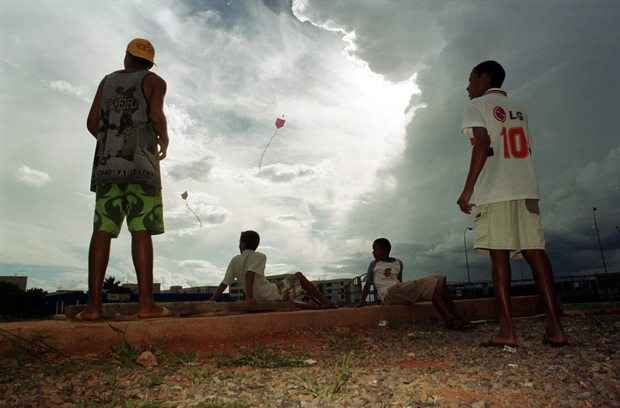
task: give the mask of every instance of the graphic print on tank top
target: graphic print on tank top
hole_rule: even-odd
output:
[[[105,78],[102,93],[102,104],[100,124],[97,134],[98,141],[94,159],[91,183],[91,190],[95,191],[97,185],[113,183],[137,183],[161,189],[159,162],[156,157],[156,136],[148,117],[148,103],[142,91],[142,81],[149,71],[141,71],[130,73],[120,71],[109,75]]]

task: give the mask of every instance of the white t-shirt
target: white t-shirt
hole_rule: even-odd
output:
[[[249,249],[243,251],[243,253],[232,258],[229,264],[224,278],[222,283],[230,286],[233,282],[238,281],[243,291],[245,291],[245,276],[247,271],[251,271],[255,273],[253,288],[253,295],[255,300],[261,301],[268,301],[281,300],[281,296],[276,285],[266,280],[264,273],[266,262],[266,255]]]
[[[400,282],[398,277],[402,270],[402,263],[398,259],[392,258],[387,261],[373,261],[369,266],[369,274],[372,273],[371,279],[374,284],[377,291],[377,295],[382,302],[390,287],[391,287]]]
[[[461,131],[473,141],[473,127],[482,127],[486,129],[491,141],[489,156],[480,174],[474,189],[474,194],[471,203],[479,205],[497,202],[524,199],[538,199],[539,195],[531,149],[532,140],[528,127],[527,115],[524,109],[516,104],[499,89],[492,88],[484,95],[467,102]]]

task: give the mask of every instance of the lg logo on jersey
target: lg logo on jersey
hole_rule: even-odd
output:
[[[493,110],[493,115],[495,119],[501,122],[505,122],[507,117],[506,112],[501,106],[496,106]],[[516,111],[511,111],[509,110],[508,114],[510,119],[513,120],[518,120],[522,121],[524,120],[524,116],[522,112]]]
[[[524,120],[524,116],[522,112],[516,111],[518,112],[509,111],[509,115],[510,119],[514,120],[518,120],[522,121]]]

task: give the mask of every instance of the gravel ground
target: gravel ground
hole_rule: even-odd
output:
[[[293,333],[286,337],[263,340],[261,345],[232,347],[195,353],[165,353],[152,350],[158,365],[149,368],[135,363],[142,350],[135,350],[129,345],[115,349],[110,355],[74,358],[38,353],[33,356],[20,350],[0,360],[0,407],[187,407],[222,408],[268,407],[620,407],[620,315],[615,315],[567,316],[563,321],[571,342],[569,347],[554,349],[542,345],[543,318],[516,319],[521,346],[518,350],[482,349],[477,344],[492,335],[496,327],[494,323],[480,324],[465,332],[450,332],[436,325],[380,327],[370,331],[339,329],[321,333]],[[144,365],[149,363],[148,355],[143,355]]]

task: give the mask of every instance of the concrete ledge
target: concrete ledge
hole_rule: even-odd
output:
[[[137,346],[152,346],[159,349],[173,351],[205,350],[211,346],[256,340],[277,334],[285,334],[292,331],[316,331],[338,327],[375,328],[380,320],[386,320],[392,323],[407,323],[432,320],[437,318],[430,303],[421,303],[414,306],[372,306],[361,308],[350,308],[250,314],[210,317],[166,318],[147,320],[87,323],[68,321],[47,321],[17,322],[0,324],[0,334],[4,331],[26,338],[44,338],[47,344],[65,353],[79,354],[108,352],[112,347],[125,341]],[[470,320],[496,318],[494,299],[475,299],[455,302],[458,311]],[[533,315],[542,312],[538,296],[513,297],[513,310],[515,316]],[[6,335],[0,335],[0,353],[12,352],[13,345]]]
[[[218,302],[194,301],[183,301],[181,302],[166,302],[158,304],[167,308],[177,317],[182,317],[204,315],[217,315],[247,313],[267,312],[290,311],[298,310],[295,304],[287,302],[258,302],[250,306],[244,302]],[[103,305],[103,315],[106,320],[122,320],[135,319],[138,312],[138,303],[107,303]],[[85,304],[84,305],[68,306],[65,309],[65,316],[70,319],[74,318],[77,314],[86,308]],[[312,307],[308,305],[307,309]]]

